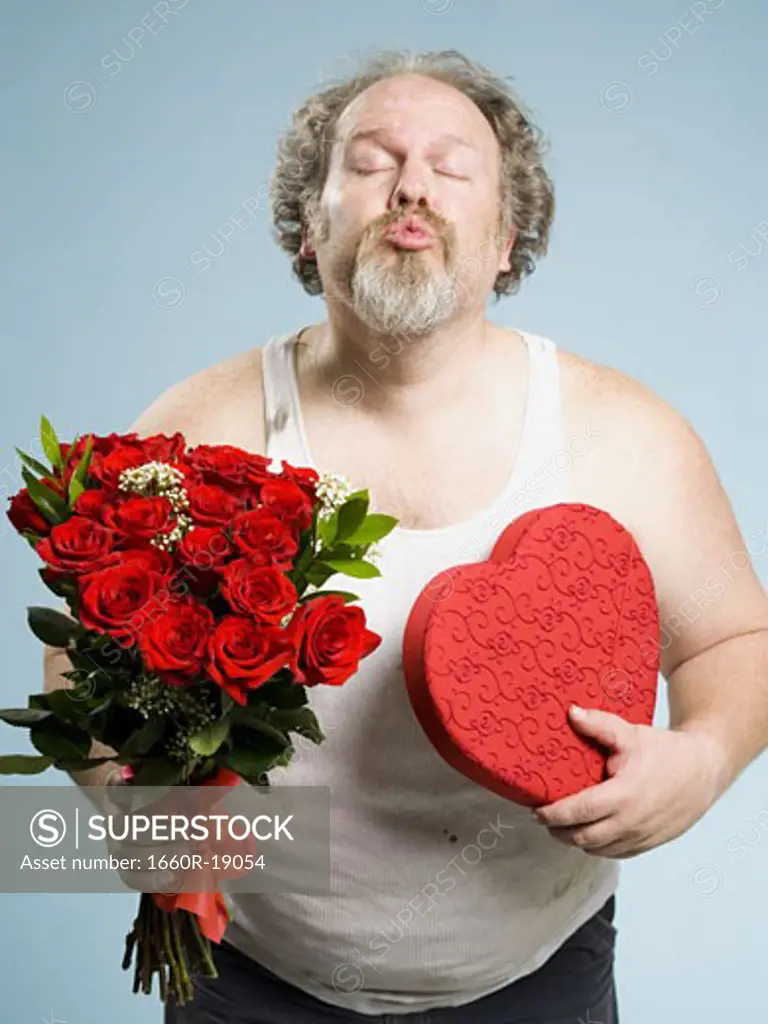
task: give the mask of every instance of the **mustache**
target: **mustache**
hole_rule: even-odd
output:
[[[372,234],[382,234],[390,228],[413,217],[417,218],[434,231],[436,235],[442,237],[449,231],[451,226],[447,220],[428,207],[420,208],[411,207],[386,213],[371,223],[368,229]]]
[[[454,260],[457,250],[457,242],[455,229],[452,223],[430,208],[413,206],[393,211],[389,211],[374,220],[365,228],[356,247],[356,258],[360,258],[362,254],[374,250],[387,232],[392,226],[402,222],[413,216],[421,220],[434,234],[443,251],[444,259],[449,263]]]

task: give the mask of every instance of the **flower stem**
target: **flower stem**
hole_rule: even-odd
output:
[[[181,980],[181,976],[174,952],[170,924],[170,914],[166,911],[161,911],[161,924],[164,949],[168,960],[171,985],[177,1002],[183,1003],[183,994]]]
[[[218,972],[213,958],[210,940],[202,934],[199,927],[199,923],[195,915],[188,915],[189,928],[199,949],[201,960],[201,964],[204,969],[205,976],[214,978],[218,977]]]
[[[182,944],[179,926],[179,911],[173,911],[170,913],[171,921],[171,932],[176,952],[183,996],[181,1004],[194,997],[194,990],[187,969],[185,953]]]

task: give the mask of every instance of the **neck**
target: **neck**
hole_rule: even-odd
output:
[[[473,383],[483,387],[483,378],[496,372],[488,364],[505,357],[508,368],[510,335],[476,311],[455,320],[432,333],[415,337],[377,333],[358,321],[334,310],[329,302],[328,321],[307,328],[301,335],[297,363],[303,386],[309,394],[332,393],[340,405],[355,404],[360,412],[371,412],[382,418],[388,414],[417,413],[445,406],[473,392]],[[501,352],[501,340],[507,352]]]

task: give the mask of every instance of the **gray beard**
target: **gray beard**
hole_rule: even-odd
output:
[[[401,334],[410,337],[425,336],[447,323],[456,311],[458,296],[454,276],[446,270],[428,270],[420,252],[403,252],[391,266],[384,266],[370,253],[357,261],[350,281],[351,305],[356,316],[374,331],[391,335]]]

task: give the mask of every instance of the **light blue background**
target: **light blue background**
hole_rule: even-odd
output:
[[[123,430],[162,389],[199,368],[325,314],[321,302],[304,295],[271,238],[263,199],[277,135],[293,110],[324,76],[344,71],[344,53],[376,46],[456,47],[513,79],[552,141],[551,164],[560,203],[550,254],[519,296],[490,309],[495,320],[552,336],[560,345],[640,378],[687,415],[709,446],[763,580],[767,573],[768,473],[766,469],[766,272],[768,265],[768,201],[765,190],[768,9],[758,0],[712,0],[706,5],[647,0],[642,3],[480,0],[389,0],[385,3],[189,1],[163,27],[155,15],[132,57],[130,40],[151,4],[40,0],[27,6],[4,3],[0,64],[2,107],[0,338],[3,347],[2,494],[20,487],[12,445],[31,450],[40,412],[45,411],[65,438],[77,432]],[[703,821],[676,842],[624,863],[618,906],[618,978],[622,1024],[707,1024],[763,1018],[764,1011],[768,774],[764,759],[750,768]],[[1,896],[0,981],[3,1020],[32,1024],[50,1016],[70,1024],[159,1024],[161,1011],[152,998],[130,995],[130,977],[118,967],[136,898],[128,895]],[[38,644],[25,628],[24,607],[50,597],[36,580],[34,557],[6,525],[0,524],[3,705],[17,706],[42,685]],[[221,250],[220,228],[242,216],[249,196],[262,201],[246,230],[235,227],[222,252],[205,270],[195,253]],[[0,730],[2,752],[28,749],[23,731]],[[738,834],[753,844],[735,853]]]

